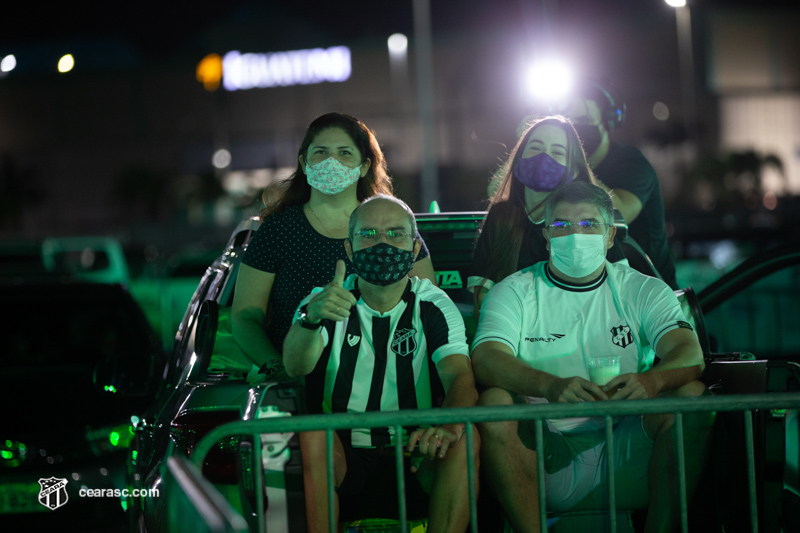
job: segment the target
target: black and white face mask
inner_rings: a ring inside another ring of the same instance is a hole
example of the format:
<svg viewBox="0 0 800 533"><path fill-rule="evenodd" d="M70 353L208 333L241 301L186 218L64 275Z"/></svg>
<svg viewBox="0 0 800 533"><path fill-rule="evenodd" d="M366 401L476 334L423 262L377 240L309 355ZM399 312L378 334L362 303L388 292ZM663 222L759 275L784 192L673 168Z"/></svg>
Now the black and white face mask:
<svg viewBox="0 0 800 533"><path fill-rule="evenodd" d="M408 275L414 264L414 252L401 249L386 243L380 243L367 248L354 252L352 261L359 277L372 284L384 286L394 283Z"/></svg>

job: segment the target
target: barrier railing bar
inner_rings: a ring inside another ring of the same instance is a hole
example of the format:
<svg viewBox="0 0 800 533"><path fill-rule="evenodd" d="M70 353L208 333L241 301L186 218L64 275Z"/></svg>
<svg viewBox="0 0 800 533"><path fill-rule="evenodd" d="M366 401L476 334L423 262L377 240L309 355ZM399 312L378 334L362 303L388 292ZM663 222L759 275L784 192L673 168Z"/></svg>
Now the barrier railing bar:
<svg viewBox="0 0 800 533"><path fill-rule="evenodd" d="M695 398L670 398L626 401L588 402L577 404L545 404L492 407L442 408L422 410L306 415L231 422L212 429L198 443L191 458L195 465L202 466L206 456L219 440L233 435L252 435L260 447L260 434L326 430L327 444L329 515L331 531L336 531L333 519L334 512L333 431L343 429L413 425L438 425L450 423L471 424L490 421L531 420L535 421L537 449L543 450L542 419L593 416L612 417L656 413L681 413L723 411L744 411L748 462L748 479L750 498L752 531L757 532L757 504L755 496L755 470L752 409L800 408L800 393L771 393L769 394L737 395ZM544 482L544 455L537 452L537 473L539 489L540 515L542 531L547 531ZM468 435L468 447L472 435ZM685 491L681 499L685 503ZM472 508L474 500L470 494ZM257 463L260 471L263 465ZM263 494L260 499L263 506Z"/></svg>
<svg viewBox="0 0 800 533"><path fill-rule="evenodd" d="M534 424L535 430L536 453L537 463L537 481L539 505L540 531L544 532L548 531L547 524L546 496L545 479L544 453L543 436L543 420L537 419Z"/></svg>
<svg viewBox="0 0 800 533"><path fill-rule="evenodd" d="M254 489L256 493L257 517L259 531L266 531L266 515L264 501L265 495L261 487L264 487L263 456L263 450L260 435L255 435L253 441L253 450L255 474L255 485Z"/></svg>
<svg viewBox="0 0 800 533"><path fill-rule="evenodd" d="M688 533L688 515L687 496L685 455L684 445L683 414L679 412L675 414L674 424L675 430L677 465L680 501L681 527L683 533Z"/></svg>
<svg viewBox="0 0 800 533"><path fill-rule="evenodd" d="M767 394L738 395L692 398L661 398L641 400L584 402L579 404L547 404L413 410L359 413L318 414L231 422L214 428L201 439L192 455L192 461L199 465L201 461L218 440L227 436L241 434L314 431L320 428L329 428L335 430L371 427L388 427L396 424L407 425L437 425L453 423L523 420L549 419L556 418L622 416L658 413L732 411L800 407L800 393L771 393Z"/></svg>
<svg viewBox="0 0 800 533"><path fill-rule="evenodd" d="M395 437L395 457L397 474L398 510L400 521L400 531L403 533L408 533L407 516L407 505L405 491L405 477L404 460L402 439L403 431L401 426L394 426Z"/></svg>
<svg viewBox="0 0 800 533"><path fill-rule="evenodd" d="M756 489L755 461L754 446L752 411L746 409L744 413L746 448L748 468L748 481L751 529L753 533L758 533L758 517L757 512Z"/></svg>
<svg viewBox="0 0 800 533"><path fill-rule="evenodd" d="M328 506L329 533L336 533L337 525L336 513L335 509L334 470L333 445L334 441L332 429L328 428L326 431L326 455Z"/></svg>
<svg viewBox="0 0 800 533"><path fill-rule="evenodd" d="M617 532L616 515L615 473L615 460L613 434L613 418L610 416L605 416L606 451L608 474L609 502L609 531L613 532Z"/></svg>
<svg viewBox="0 0 800 533"><path fill-rule="evenodd" d="M478 533L477 512L477 489L474 454L473 426L470 422L466 422L464 430L466 438L467 456L468 489L469 493L470 521L472 533Z"/></svg>

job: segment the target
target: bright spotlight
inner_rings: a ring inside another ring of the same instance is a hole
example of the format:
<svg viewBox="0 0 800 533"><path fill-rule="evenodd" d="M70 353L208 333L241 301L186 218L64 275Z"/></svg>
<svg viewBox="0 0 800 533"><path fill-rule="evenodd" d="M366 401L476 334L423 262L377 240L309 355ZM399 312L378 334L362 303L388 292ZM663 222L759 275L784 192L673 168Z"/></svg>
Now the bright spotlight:
<svg viewBox="0 0 800 533"><path fill-rule="evenodd" d="M0 60L0 71L6 73L4 72L9 72L16 67L16 59L14 55L9 55Z"/></svg>
<svg viewBox="0 0 800 533"><path fill-rule="evenodd" d="M231 161L231 155L229 151L225 149L218 149L214 154L212 159L212 163L215 168L220 169L226 168L230 165Z"/></svg>
<svg viewBox="0 0 800 533"><path fill-rule="evenodd" d="M75 63L72 54L66 54L59 60L58 65L58 71L62 73L66 73L73 69Z"/></svg>
<svg viewBox="0 0 800 533"><path fill-rule="evenodd" d="M669 5L673 7L682 7L686 6L686 0L665 0L665 2Z"/></svg>
<svg viewBox="0 0 800 533"><path fill-rule="evenodd" d="M395 33L390 36L387 41L388 47L390 52L394 54L400 54L406 52L408 44L408 38L403 34L399 33Z"/></svg>
<svg viewBox="0 0 800 533"><path fill-rule="evenodd" d="M537 63L526 72L524 80L525 87L528 93L534 98L541 101L554 101L564 97L568 94L572 84L572 74L570 68L564 63L554 60Z"/></svg>

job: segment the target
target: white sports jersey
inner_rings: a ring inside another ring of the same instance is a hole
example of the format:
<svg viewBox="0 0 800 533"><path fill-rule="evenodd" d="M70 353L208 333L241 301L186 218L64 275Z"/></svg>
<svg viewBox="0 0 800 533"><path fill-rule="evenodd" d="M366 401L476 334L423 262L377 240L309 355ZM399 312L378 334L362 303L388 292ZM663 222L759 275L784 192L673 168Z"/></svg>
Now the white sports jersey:
<svg viewBox="0 0 800 533"><path fill-rule="evenodd" d="M515 355L537 369L562 378L576 376L589 379L587 360L588 356L621 355L620 373L637 373L647 371L653 364L656 345L665 333L679 327L692 328L686 321L674 292L662 281L644 275L621 263L606 262L604 272L596 281L581 285L571 285L555 278L551 273L547 262L541 262L515 273L493 287L484 299L473 347L488 340L502 342L514 350ZM573 425L554 422L560 429L569 430Z"/></svg>
<svg viewBox="0 0 800 533"><path fill-rule="evenodd" d="M443 400L443 389L435 366L447 356L454 354L468 355L463 319L455 305L445 293L426 279L410 278L400 302L391 310L382 314L369 307L361 298L356 286L357 275L350 275L342 286L355 294L357 302L349 318L339 322L325 320L320 331L325 348L314 371L306 377L306 391L310 410L328 413L344 412L389 411L404 409L427 409ZM357 447L369 447L392 444L394 431L383 428L352 429L350 444ZM304 305L322 288L316 288L300 305ZM416 428L404 428L403 442L407 442L407 435Z"/></svg>

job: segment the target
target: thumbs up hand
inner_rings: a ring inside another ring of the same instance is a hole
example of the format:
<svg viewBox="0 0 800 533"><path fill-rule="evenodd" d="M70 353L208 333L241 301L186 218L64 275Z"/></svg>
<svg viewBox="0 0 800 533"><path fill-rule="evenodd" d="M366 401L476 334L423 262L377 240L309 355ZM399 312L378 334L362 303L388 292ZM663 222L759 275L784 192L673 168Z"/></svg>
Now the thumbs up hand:
<svg viewBox="0 0 800 533"><path fill-rule="evenodd" d="M333 280L324 287L322 291L315 295L309 303L307 307L307 316L306 320L311 323L315 324L324 319L328 319L336 321L340 321L349 316L351 307L356 303L355 297L348 291L343 288L344 277L346 270L345 264L343 260L338 260L336 266L335 274Z"/></svg>

